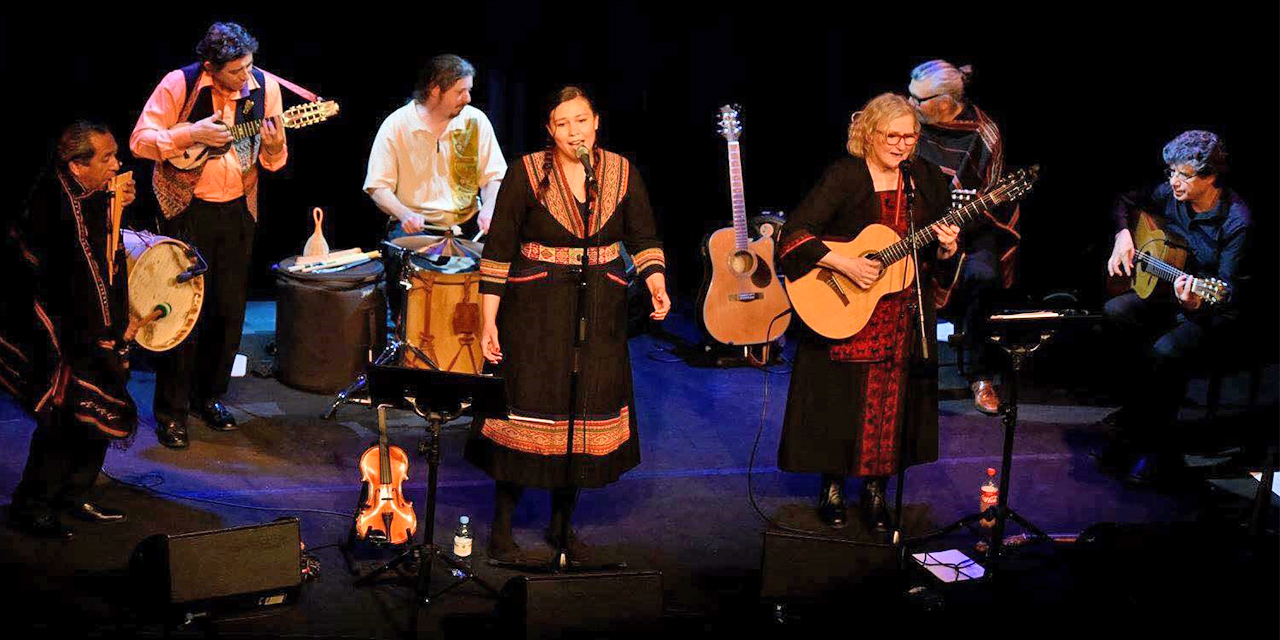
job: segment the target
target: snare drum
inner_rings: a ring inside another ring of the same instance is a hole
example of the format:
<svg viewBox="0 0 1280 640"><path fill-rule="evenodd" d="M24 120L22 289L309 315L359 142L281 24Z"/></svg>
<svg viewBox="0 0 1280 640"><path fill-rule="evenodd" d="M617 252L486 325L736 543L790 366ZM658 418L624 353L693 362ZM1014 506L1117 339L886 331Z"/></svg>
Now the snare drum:
<svg viewBox="0 0 1280 640"><path fill-rule="evenodd" d="M192 332L201 311L204 294L204 276L197 276L183 283L177 283L177 277L193 266L195 260L189 256L189 246L178 240L145 232L126 229L121 232L127 259L129 309L131 318L147 317L157 306L166 305L171 309L168 314L141 327L135 339L140 346L154 352L168 351L182 342Z"/></svg>
<svg viewBox="0 0 1280 640"><path fill-rule="evenodd" d="M479 375L483 366L483 358L479 342L482 325L480 304L478 259L483 251L483 244L464 240L431 236L408 236L387 242L395 250L404 252L406 271L403 276L411 285L404 302L404 339L433 361L427 364L412 348L404 352L404 366L427 368L433 364L441 370Z"/></svg>

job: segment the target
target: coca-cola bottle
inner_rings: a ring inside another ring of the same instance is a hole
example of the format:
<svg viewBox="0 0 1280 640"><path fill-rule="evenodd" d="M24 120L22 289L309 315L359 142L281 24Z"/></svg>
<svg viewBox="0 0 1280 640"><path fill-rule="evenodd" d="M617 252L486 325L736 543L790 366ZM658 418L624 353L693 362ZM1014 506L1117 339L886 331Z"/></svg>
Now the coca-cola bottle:
<svg viewBox="0 0 1280 640"><path fill-rule="evenodd" d="M985 477L981 486L980 511L984 513L989 509L997 506L999 494L999 487L995 477L997 472L995 468L986 468ZM995 517L981 518L978 522L984 527L992 527L995 523Z"/></svg>

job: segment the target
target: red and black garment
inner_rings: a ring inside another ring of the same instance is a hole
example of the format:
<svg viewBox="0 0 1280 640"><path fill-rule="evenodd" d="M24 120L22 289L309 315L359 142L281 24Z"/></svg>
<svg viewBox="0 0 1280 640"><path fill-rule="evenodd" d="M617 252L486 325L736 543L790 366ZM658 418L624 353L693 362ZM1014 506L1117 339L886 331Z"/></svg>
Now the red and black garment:
<svg viewBox="0 0 1280 640"><path fill-rule="evenodd" d="M130 437L137 426L137 409L127 391L127 357L121 338L128 322L124 248L106 257L107 238L110 231L109 195L101 190L85 190L71 174L55 169L40 179L21 215L7 226L3 266L12 279L0 292L6 312L0 322L0 385L37 416L58 416L82 425L92 437L123 439Z"/></svg>

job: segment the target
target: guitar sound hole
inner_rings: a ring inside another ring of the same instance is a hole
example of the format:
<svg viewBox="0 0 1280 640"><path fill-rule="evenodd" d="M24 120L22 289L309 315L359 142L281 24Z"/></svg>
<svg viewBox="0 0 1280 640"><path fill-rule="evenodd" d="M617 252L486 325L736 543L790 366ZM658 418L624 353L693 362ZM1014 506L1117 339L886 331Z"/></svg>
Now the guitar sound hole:
<svg viewBox="0 0 1280 640"><path fill-rule="evenodd" d="M744 275L749 273L754 269L755 259L753 255L748 252L743 251L736 252L730 257L729 266L730 270L737 275Z"/></svg>

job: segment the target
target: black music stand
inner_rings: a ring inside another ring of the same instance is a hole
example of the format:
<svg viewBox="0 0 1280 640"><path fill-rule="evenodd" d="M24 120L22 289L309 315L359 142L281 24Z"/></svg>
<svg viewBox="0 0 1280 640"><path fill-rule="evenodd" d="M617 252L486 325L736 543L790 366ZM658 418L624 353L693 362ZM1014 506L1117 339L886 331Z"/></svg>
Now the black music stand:
<svg viewBox="0 0 1280 640"><path fill-rule="evenodd" d="M507 416L507 404L504 380L498 377L379 365L369 365L366 371L370 401L379 411L382 420L387 408L399 408L413 411L427 422L427 437L419 446L419 453L426 455L429 472L426 497L418 524L423 536L423 542L408 547L394 558L354 581L357 586L369 585L379 576L413 559L418 559L417 579L415 583L415 598L419 606L429 605L433 599L468 581L474 581L493 595L498 595L499 590L474 574L469 567L453 558L434 542L434 522L440 460L440 431L443 424L461 415L464 409L470 409L480 414L503 417ZM462 572L464 576L435 594L430 593L431 574L437 558ZM416 625L417 611L417 606L412 611L411 623Z"/></svg>
<svg viewBox="0 0 1280 640"><path fill-rule="evenodd" d="M992 576L1003 553L1005 527L1008 519L1015 520L1035 541L1052 539L1047 534L1008 506L1014 435L1017 422L1020 375L1031 355L1053 339L1061 331L1084 326L1101 320L1101 316L1078 311L1029 310L1025 311L1003 311L986 318L992 334L987 339L1010 355L1010 377L1007 385L1008 397L1001 407L1002 420L1005 430L1001 463L1001 476L997 506L967 516L930 534L908 540L911 545L947 535L963 527L967 527L981 520L995 520L986 557L993 563L987 570Z"/></svg>

